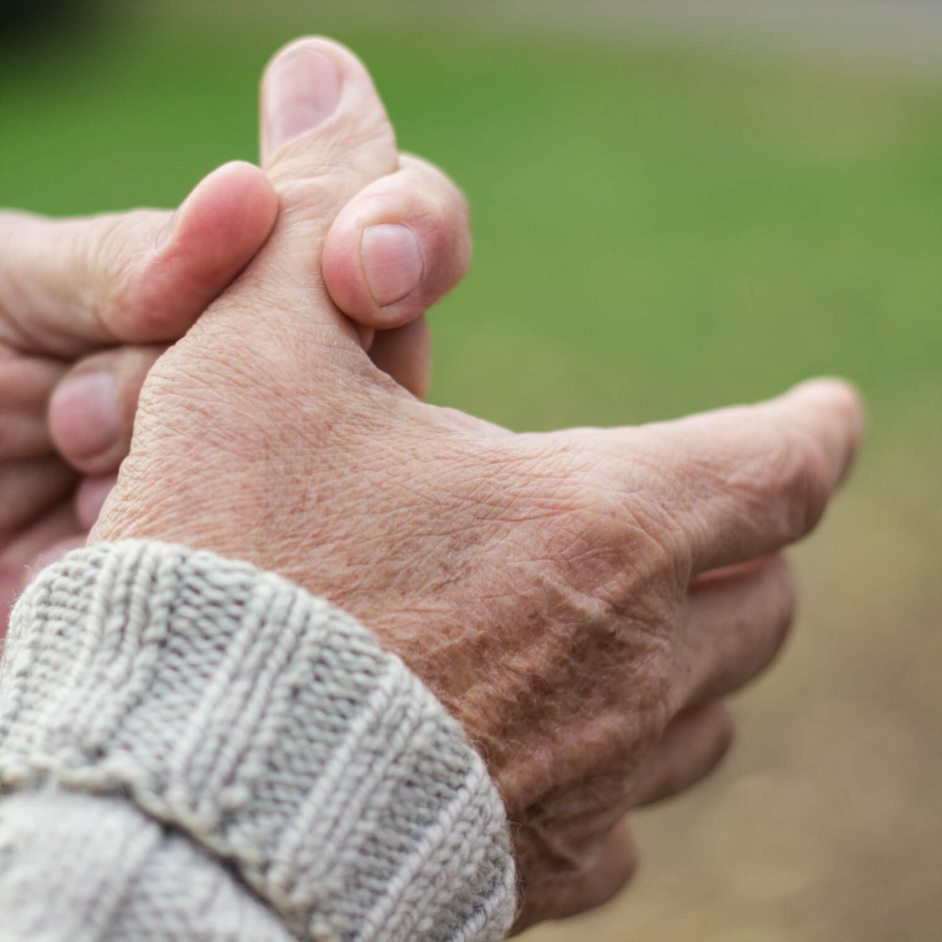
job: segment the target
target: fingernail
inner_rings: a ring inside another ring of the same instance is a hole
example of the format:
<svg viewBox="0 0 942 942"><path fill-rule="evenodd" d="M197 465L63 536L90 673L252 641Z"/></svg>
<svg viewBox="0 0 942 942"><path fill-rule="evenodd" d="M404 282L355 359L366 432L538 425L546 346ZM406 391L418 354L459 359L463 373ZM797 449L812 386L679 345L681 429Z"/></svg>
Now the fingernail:
<svg viewBox="0 0 942 942"><path fill-rule="evenodd" d="M407 297L420 283L423 272L423 260L418 240L413 230L406 226L395 224L379 224L367 228L363 233L361 245L361 259L369 289L378 307L387 307Z"/></svg>
<svg viewBox="0 0 942 942"><path fill-rule="evenodd" d="M319 124L334 112L340 100L342 83L338 65L329 56L302 47L286 54L270 67L264 86L264 111L268 150L275 150Z"/></svg>
<svg viewBox="0 0 942 942"><path fill-rule="evenodd" d="M116 384L112 374L105 372L91 372L67 379L56 389L50 408L50 417L57 444L67 457L87 458L103 453L116 443L120 434L120 414Z"/></svg>

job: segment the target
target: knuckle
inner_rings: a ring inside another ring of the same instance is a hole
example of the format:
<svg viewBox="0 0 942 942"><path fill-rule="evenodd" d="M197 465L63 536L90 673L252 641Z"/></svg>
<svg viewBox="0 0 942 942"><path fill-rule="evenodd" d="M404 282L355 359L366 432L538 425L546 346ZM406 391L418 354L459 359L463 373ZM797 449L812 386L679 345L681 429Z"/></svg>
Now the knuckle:
<svg viewBox="0 0 942 942"><path fill-rule="evenodd" d="M99 239L90 240L81 268L90 275L86 282L90 287L86 296L86 305L89 315L102 325L109 334L113 333L124 339L121 322L128 320L129 312L134 311L137 320L137 274L147 255L156 243L141 245L139 251L127 251L132 241L127 238L131 224L139 220L143 223L142 212L128 214L124 219L110 218L100 220L104 228ZM142 329L145 334L149 325L144 323Z"/></svg>
<svg viewBox="0 0 942 942"><path fill-rule="evenodd" d="M626 494L605 467L582 467L555 489L561 510L551 534L555 539L554 553L600 575L604 572L634 573L640 583L645 584L666 568L674 556L676 538L669 521L658 505L640 493Z"/></svg>
<svg viewBox="0 0 942 942"><path fill-rule="evenodd" d="M788 446L787 455L783 456L785 493L789 508L789 533L802 537L814 528L823 515L829 499L833 483L827 454L819 441L807 434L795 434Z"/></svg>
<svg viewBox="0 0 942 942"><path fill-rule="evenodd" d="M413 166L412 171L398 178L401 198L414 225L425 243L426 251L435 262L433 270L445 267L439 276L443 282L448 283L461 276L470 265L471 255L471 216L469 204L463 192L452 179L437 167L423 161Z"/></svg>
<svg viewBox="0 0 942 942"><path fill-rule="evenodd" d="M472 253L469 216L466 208L462 205L464 198L456 189L454 198L445 199L428 196L419 218L417 228L425 245L425 250L432 263L427 268L440 291L444 290L464 274L470 265Z"/></svg>
<svg viewBox="0 0 942 942"><path fill-rule="evenodd" d="M312 227L313 217L311 211L312 206L338 208L342 201L341 195L353 186L352 173L348 181L348 169L331 168L326 158L321 164L304 163L286 158L269 171L270 177L281 198L283 217L294 225ZM322 228L318 219L315 232Z"/></svg>
<svg viewBox="0 0 942 942"><path fill-rule="evenodd" d="M770 429L761 449L757 449L756 454L761 456L736 473L734 480L739 490L751 490L759 504L766 508L779 508L780 525L783 537L794 541L810 532L822 517L831 493L833 482L827 454L820 442L808 433Z"/></svg>
<svg viewBox="0 0 942 942"><path fill-rule="evenodd" d="M362 189L364 185L393 172L397 161L396 140L389 121L381 110L369 108L353 119L345 115L335 115L317 128L306 132L286 144L266 171L282 198L288 204L299 200L310 211L311 204L303 201L319 196L331 198L327 205L337 207Z"/></svg>
<svg viewBox="0 0 942 942"><path fill-rule="evenodd" d="M559 509L541 535L543 554L561 565L570 596L577 599L584 610L579 623L610 633L614 642L631 645L632 651L622 652L621 663L644 664L644 671L634 678L648 705L644 715L661 713L651 706L666 701L666 672L663 662L669 652L677 607L685 595L691 568L690 544L685 535L656 497L657 491L641 478L629 485L610 463L593 455L570 457L569 473L552 485L555 504ZM655 718L654 727L661 724L661 718Z"/></svg>
<svg viewBox="0 0 942 942"><path fill-rule="evenodd" d="M403 183L411 177L408 186L426 199L434 202L443 210L454 214L458 218L467 220L470 216L470 207L465 194L455 181L440 167L422 158L411 155L403 155L402 162L411 171L403 179Z"/></svg>

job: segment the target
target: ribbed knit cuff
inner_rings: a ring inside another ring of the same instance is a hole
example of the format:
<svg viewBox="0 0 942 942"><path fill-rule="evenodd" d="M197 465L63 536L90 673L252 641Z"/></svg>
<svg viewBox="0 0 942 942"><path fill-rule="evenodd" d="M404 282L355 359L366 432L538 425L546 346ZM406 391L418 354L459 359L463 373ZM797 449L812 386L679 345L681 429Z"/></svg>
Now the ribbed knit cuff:
<svg viewBox="0 0 942 942"><path fill-rule="evenodd" d="M277 576L205 552L149 542L130 542L80 549L42 573L15 607L0 673L0 794L51 785L79 792L124 797L145 814L188 838L235 871L303 940L494 940L504 938L514 915L514 874L503 807L478 755L468 746L459 726L414 676L347 615Z"/></svg>

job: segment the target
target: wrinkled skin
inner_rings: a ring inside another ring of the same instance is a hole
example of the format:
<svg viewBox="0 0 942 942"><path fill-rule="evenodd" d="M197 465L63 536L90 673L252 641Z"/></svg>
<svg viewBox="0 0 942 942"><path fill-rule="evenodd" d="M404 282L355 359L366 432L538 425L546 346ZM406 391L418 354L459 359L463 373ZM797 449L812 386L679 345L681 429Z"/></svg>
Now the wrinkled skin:
<svg viewBox="0 0 942 942"><path fill-rule="evenodd" d="M280 53L268 68L265 95L303 72L317 122L276 121L267 129L274 156L267 169L282 203L270 241L234 284L152 369L143 387L131 449L91 539L153 538L209 549L275 571L352 612L410 666L463 724L501 790L511 820L523 896L518 927L585 909L610 897L629 878L636 861L621 818L632 806L677 792L709 771L730 741L729 720L717 700L754 677L778 650L790 620L793 592L779 551L811 530L851 463L861 425L854 392L835 380L810 383L777 400L651 426L516 435L463 414L421 403L372 364L311 264L335 215L354 192L393 171L398 155L392 130L364 67L348 52L324 40L306 40Z"/></svg>
<svg viewBox="0 0 942 942"><path fill-rule="evenodd" d="M170 342L182 336L212 300L219 296L266 242L278 214L278 196L262 169L232 162L205 177L175 213L147 209L80 219L54 220L17 212L0 212L0 492L0 640L5 630L8 608L31 573L85 539L129 447L140 388L150 368ZM411 155L398 155L389 173L352 194L327 232L322 274L333 303L358 325L359 339L375 364L417 395L425 395L430 376L430 347L423 313L462 278L470 262L470 233L466 203L458 188L438 169ZM113 381L115 403L105 416L78 379L105 375ZM267 100L265 113L288 107L298 91L289 82ZM415 246L400 246L389 239L396 232L414 235ZM262 144L262 163L270 158L269 146ZM312 253L311 266L323 260Z"/></svg>

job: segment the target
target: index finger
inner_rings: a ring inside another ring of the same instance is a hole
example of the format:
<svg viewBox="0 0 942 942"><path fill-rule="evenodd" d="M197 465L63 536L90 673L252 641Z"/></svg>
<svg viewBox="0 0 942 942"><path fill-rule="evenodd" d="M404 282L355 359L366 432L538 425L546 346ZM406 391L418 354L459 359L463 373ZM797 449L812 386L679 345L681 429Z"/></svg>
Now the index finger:
<svg viewBox="0 0 942 942"><path fill-rule="evenodd" d="M752 406L729 408L636 430L653 450L658 474L668 486L670 519L677 525L689 551L691 574L748 561L778 551L808 534L820 520L834 492L846 476L856 454L862 430L862 410L855 389L841 381L828 379L805 382L781 397Z"/></svg>

